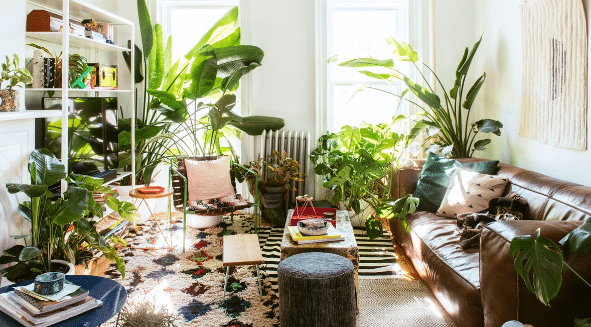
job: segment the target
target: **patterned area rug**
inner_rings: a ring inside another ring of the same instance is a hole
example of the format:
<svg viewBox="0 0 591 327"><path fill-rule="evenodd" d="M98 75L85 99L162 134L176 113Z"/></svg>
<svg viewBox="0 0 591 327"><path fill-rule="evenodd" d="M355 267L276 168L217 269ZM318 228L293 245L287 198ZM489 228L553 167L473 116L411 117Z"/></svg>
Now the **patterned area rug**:
<svg viewBox="0 0 591 327"><path fill-rule="evenodd" d="M283 228L264 227L259 229L259 239L265 263L261 268L263 276L263 299L259 297L255 268L249 266L232 269L226 295L226 302L222 301L223 285L225 270L222 266L222 235L253 233L252 221L236 215L233 224L227 217L220 226L203 230L188 228L185 255L180 249L182 238L182 225L179 221L164 233L169 241L171 233L175 250L171 252L161 249L166 247L166 242L151 222L143 226L143 231L127 238L130 247L122 249L120 253L126 261L126 278L122 280L113 264L105 275L123 284L129 292L128 303L136 301L152 301L174 313L177 318L177 326L230 327L248 326L253 327L278 326L278 313L277 266L279 262ZM360 308L357 326L425 326L442 327L453 326L450 320L424 284L419 281L411 281L404 277L406 273L400 266L390 238L387 234L375 240L369 240L362 229L355 229L355 235L360 251ZM115 326L114 318L105 326Z"/></svg>

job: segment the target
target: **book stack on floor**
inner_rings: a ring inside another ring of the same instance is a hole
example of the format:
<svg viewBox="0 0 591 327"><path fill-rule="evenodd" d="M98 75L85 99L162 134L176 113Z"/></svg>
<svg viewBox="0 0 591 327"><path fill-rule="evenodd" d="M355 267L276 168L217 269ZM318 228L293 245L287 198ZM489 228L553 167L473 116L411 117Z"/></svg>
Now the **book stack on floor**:
<svg viewBox="0 0 591 327"><path fill-rule="evenodd" d="M341 235L339 233L333 225L329 223L329 227L326 234L321 235L307 236L303 235L299 230L297 226L288 226L288 230L290 235L294 242L301 244L321 243L326 242L336 242L345 240L345 238Z"/></svg>
<svg viewBox="0 0 591 327"><path fill-rule="evenodd" d="M34 292L34 284L14 288L14 290L9 292L0 294L0 311L11 317L24 326L31 327L43 327L52 325L101 306L102 302L90 296L88 291L81 288L73 284L65 283L63 291L50 295L41 295Z"/></svg>

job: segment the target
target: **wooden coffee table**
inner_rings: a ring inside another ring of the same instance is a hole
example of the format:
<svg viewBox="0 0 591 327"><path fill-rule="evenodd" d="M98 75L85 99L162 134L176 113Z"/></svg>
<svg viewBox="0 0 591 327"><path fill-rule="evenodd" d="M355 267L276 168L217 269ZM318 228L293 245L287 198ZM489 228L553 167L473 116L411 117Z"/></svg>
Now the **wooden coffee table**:
<svg viewBox="0 0 591 327"><path fill-rule="evenodd" d="M359 257L359 249L356 242L354 232L347 211L337 211L337 217L344 215L344 218L337 218L337 224L336 228L339 233L346 238L344 241L336 242L317 243L307 244L299 244L291 239L287 227L291 225L291 220L294 210L290 209L287 216L281 247L280 261L294 255L307 252L327 252L336 254L344 257L352 261L355 269L355 280L357 295L359 294L358 281Z"/></svg>

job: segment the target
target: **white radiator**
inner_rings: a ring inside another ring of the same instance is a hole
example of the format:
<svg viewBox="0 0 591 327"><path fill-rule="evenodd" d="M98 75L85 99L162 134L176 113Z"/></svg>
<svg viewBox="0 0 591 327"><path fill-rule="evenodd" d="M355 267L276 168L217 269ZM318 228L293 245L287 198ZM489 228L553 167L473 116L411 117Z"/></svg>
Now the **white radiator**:
<svg viewBox="0 0 591 327"><path fill-rule="evenodd" d="M269 158L273 150L278 150L282 155L285 151L289 157L295 160L300 164L301 170L306 176L304 182L296 182L296 192L290 192L290 203L295 203L295 196L307 194L313 195L313 182L314 174L311 168L309 156L311 151L311 146L310 133L302 131L288 131L280 130L275 132L269 131L264 131L262 135L255 138L258 154L258 158Z"/></svg>

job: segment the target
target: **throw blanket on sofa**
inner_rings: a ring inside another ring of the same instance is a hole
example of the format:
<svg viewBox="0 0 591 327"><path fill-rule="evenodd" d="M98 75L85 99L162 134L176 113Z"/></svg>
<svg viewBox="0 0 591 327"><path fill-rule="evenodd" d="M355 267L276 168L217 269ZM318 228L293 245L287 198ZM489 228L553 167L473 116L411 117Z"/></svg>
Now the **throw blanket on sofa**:
<svg viewBox="0 0 591 327"><path fill-rule="evenodd" d="M457 216L457 225L462 228L460 236L460 245L463 249L474 248L479 248L480 235L484 225L494 221L505 220L522 220L527 210L527 202L520 196L516 193L512 193L505 197L493 198L490 202L486 213L465 213Z"/></svg>

